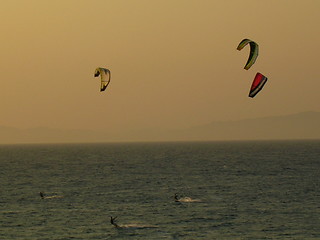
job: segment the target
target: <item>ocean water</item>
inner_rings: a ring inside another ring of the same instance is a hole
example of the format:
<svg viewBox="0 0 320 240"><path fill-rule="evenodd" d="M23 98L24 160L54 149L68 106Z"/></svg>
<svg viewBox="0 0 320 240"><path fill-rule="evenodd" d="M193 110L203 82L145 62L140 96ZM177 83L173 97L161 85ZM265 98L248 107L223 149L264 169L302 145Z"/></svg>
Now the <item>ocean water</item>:
<svg viewBox="0 0 320 240"><path fill-rule="evenodd" d="M0 145L0 240L20 239L148 239L220 239L320 239L320 141L247 141L241 142L140 143L40 145ZM176 202L173 194L178 194L179 198L189 197L200 202ZM121 227L117 228L110 224L110 216L117 217L116 223ZM42 199L39 194L40 190L48 198Z"/></svg>

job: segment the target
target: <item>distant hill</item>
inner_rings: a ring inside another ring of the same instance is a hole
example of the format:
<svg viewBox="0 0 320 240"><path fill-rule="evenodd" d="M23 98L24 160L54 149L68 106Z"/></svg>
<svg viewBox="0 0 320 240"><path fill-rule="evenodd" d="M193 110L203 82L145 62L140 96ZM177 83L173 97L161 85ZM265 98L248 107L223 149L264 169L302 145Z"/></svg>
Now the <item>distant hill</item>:
<svg viewBox="0 0 320 240"><path fill-rule="evenodd" d="M23 143L62 143L67 142L71 143L84 142L107 142L130 141L194 141L239 140L265 140L296 139L320 139L320 112L304 112L282 116L274 116L261 118L247 119L235 121L217 121L209 124L193 127L188 129L174 130L143 129L124 133L111 135L107 130L103 131L79 130L67 130L44 128L23 129L4 127L0 127L0 144Z"/></svg>
<svg viewBox="0 0 320 240"><path fill-rule="evenodd" d="M253 140L284 139L320 139L320 112L305 112L301 113L282 116L276 116L235 121L213 122L209 124L191 128L180 132L182 138L187 138L191 140Z"/></svg>

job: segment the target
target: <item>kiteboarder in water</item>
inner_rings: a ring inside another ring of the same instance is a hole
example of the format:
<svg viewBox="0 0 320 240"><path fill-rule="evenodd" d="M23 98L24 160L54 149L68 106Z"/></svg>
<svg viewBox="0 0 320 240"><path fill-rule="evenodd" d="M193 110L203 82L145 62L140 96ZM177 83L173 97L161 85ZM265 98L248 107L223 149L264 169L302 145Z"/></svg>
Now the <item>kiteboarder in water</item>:
<svg viewBox="0 0 320 240"><path fill-rule="evenodd" d="M179 202L178 194L176 193L175 192L174 198L176 202Z"/></svg>
<svg viewBox="0 0 320 240"><path fill-rule="evenodd" d="M110 219L110 223L116 227L116 228L120 227L115 223L115 221L117 217L113 218L111 215Z"/></svg>
<svg viewBox="0 0 320 240"><path fill-rule="evenodd" d="M44 194L41 192L39 192L41 198L44 199Z"/></svg>

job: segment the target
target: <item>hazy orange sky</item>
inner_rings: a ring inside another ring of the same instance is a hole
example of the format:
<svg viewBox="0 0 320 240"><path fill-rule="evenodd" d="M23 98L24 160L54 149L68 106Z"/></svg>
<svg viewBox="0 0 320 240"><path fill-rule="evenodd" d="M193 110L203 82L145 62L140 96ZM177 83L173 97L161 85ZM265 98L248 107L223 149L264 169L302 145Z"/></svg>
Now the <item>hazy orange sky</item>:
<svg viewBox="0 0 320 240"><path fill-rule="evenodd" d="M166 128L171 129L188 127L216 121L289 114L304 111L320 111L320 75L319 71L320 15L320 0L314 0L150 0L27 0L2 0L0 11L1 45L0 70L1 78L0 125L24 128L43 127L70 129L111 129L115 131L148 128ZM249 55L249 46L241 51L235 50L242 38L249 38L259 43L260 51L257 61L248 71L243 69ZM99 93L99 79L92 77L96 67L110 68L112 75L111 82L106 92ZM264 88L254 99L248 97L249 88L256 72L261 72L269 78Z"/></svg>

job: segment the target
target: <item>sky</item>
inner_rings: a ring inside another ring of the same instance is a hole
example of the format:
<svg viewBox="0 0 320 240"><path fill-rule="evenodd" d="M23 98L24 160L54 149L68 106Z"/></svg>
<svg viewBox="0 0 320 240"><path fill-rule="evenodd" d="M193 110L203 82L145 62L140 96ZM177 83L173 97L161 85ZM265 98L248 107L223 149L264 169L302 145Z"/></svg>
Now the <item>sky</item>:
<svg viewBox="0 0 320 240"><path fill-rule="evenodd" d="M319 71L320 13L320 1L316 0L162 0L27 0L2 0L0 11L1 50L0 65L0 109L1 113L0 126L23 128L43 127L65 129L84 129L123 132L135 129L180 129L209 123L215 121L237 120L310 111L320 111L320 75ZM259 43L260 51L256 63L248 70L243 69L249 55L249 46L238 52L237 46L244 37ZM252 80L258 71L269 78L263 90L252 100L248 95ZM100 92L100 80L93 77L95 67L105 67L111 70L111 82L106 92Z"/></svg>

